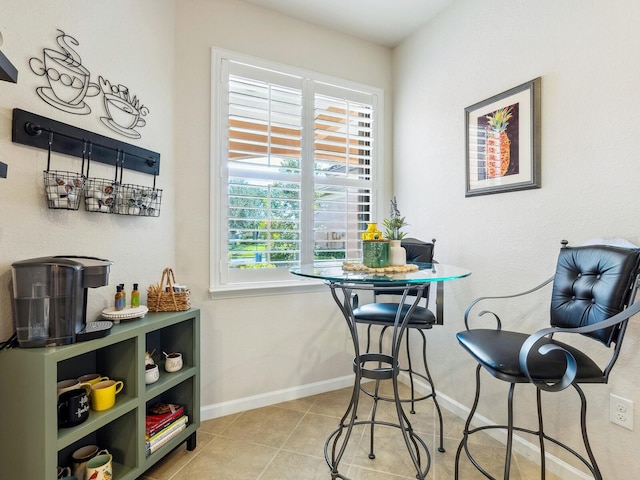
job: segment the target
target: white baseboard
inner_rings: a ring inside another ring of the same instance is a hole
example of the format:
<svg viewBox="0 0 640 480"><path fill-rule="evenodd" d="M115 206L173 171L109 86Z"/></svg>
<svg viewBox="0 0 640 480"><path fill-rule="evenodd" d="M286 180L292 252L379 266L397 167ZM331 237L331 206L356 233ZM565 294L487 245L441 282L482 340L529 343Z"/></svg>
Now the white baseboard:
<svg viewBox="0 0 640 480"><path fill-rule="evenodd" d="M313 383L225 402L201 407L201 417L203 421L301 398L352 386L354 379L353 374L342 377ZM548 471L566 480L588 480L592 478L560 459L547 453L546 458ZM514 451L525 456L533 462L539 464L540 451L538 446L517 435L514 435ZM468 417L470 408L443 394L438 392L438 401L440 406L464 420ZM502 443L506 444L506 433L501 430L487 430L486 433ZM495 423L476 413L474 426L496 425ZM415 389L423 394L431 391L424 382L414 381ZM408 385L408 377L406 373L400 374L400 380Z"/></svg>
<svg viewBox="0 0 640 480"><path fill-rule="evenodd" d="M305 397L353 386L354 378L352 374L346 376L271 392L205 406L201 406L201 420L208 420L231 414L250 410L276 404Z"/></svg>

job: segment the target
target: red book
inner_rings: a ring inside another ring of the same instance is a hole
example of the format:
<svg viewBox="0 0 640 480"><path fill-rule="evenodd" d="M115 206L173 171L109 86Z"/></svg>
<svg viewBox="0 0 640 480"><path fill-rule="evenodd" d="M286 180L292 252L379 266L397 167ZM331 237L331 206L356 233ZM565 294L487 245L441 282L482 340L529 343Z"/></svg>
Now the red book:
<svg viewBox="0 0 640 480"><path fill-rule="evenodd" d="M184 414L184 407L181 405L171 404L163 404L160 408L156 405L150 408L146 416L146 435L150 436L157 432ZM164 413L154 413L154 412L162 411ZM166 405L166 409L162 407Z"/></svg>

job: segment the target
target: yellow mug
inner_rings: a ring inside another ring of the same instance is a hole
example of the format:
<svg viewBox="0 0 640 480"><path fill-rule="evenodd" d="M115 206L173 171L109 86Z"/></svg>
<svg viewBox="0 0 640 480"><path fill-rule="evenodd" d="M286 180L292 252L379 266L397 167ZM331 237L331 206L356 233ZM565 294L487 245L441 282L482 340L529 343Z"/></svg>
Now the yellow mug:
<svg viewBox="0 0 640 480"><path fill-rule="evenodd" d="M91 405L93 410L98 411L106 410L114 406L116 396L122 389L124 385L123 381L103 380L92 385Z"/></svg>

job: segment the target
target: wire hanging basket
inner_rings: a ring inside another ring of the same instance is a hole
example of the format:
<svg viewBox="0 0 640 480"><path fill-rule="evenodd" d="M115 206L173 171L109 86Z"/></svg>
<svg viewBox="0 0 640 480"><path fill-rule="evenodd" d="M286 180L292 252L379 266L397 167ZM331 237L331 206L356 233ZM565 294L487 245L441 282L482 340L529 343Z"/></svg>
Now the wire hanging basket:
<svg viewBox="0 0 640 480"><path fill-rule="evenodd" d="M117 177L118 172L117 165L119 161L120 151L118 151L118 157L116 161L116 170L114 180L104 178L90 177L89 172L91 156L91 147L87 159L87 176L85 184L85 210L89 212L108 213L112 213L115 206L118 192L120 186Z"/></svg>
<svg viewBox="0 0 640 480"><path fill-rule="evenodd" d="M55 170L51 170L51 154L53 139L53 132L49 132L47 168L43 173L43 178L48 209L78 210L85 186L86 178L84 174L85 153L83 150L83 161L80 173L67 171Z"/></svg>
<svg viewBox="0 0 640 480"><path fill-rule="evenodd" d="M122 184L122 173L124 166L125 158L123 153L123 158L120 167L120 181L114 212L121 215L159 217L162 198L162 189L156 188L156 175L154 175L153 187L133 184Z"/></svg>

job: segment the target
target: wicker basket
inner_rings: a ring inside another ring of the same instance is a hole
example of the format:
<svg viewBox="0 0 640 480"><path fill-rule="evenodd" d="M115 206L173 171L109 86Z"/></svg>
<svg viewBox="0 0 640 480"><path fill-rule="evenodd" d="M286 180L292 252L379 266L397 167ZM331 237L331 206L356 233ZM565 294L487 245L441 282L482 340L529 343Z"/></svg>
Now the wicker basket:
<svg viewBox="0 0 640 480"><path fill-rule="evenodd" d="M147 306L150 311L157 312L180 311L188 310L190 307L190 292L187 288L185 291L175 291L175 276L173 270L168 267L163 270L161 282L157 284L149 286L147 292Z"/></svg>

